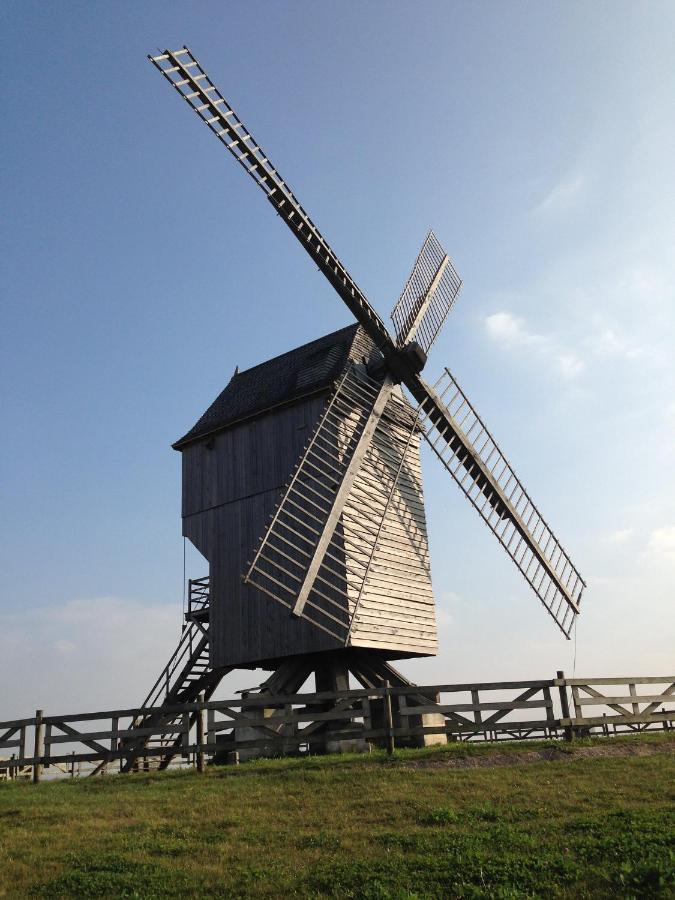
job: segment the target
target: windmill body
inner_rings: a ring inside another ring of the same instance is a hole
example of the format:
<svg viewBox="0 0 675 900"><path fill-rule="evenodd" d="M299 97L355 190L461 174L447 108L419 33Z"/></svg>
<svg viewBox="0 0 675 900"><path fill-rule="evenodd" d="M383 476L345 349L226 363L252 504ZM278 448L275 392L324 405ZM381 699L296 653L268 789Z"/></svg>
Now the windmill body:
<svg viewBox="0 0 675 900"><path fill-rule="evenodd" d="M212 667L257 666L274 669L285 659L357 647L370 650L387 659L434 654L438 648L421 480L419 450L421 436L412 408L399 392L392 392L340 514L332 550L319 574L321 587L309 597L309 618L294 616L273 590L278 576L287 573L289 597L293 588L292 572L302 573L302 554L310 544L298 539L297 532L303 528L303 510L293 510L294 543L284 540L282 529L264 551L272 561L278 557L283 570L257 573L258 586L242 579L254 551L347 367L375 367L381 356L363 329L353 325L236 375L194 427L174 445L183 453L183 533L210 562L210 660ZM348 426L332 431L332 446L325 447L324 463L338 456ZM335 479L327 478L318 488L333 493ZM381 528L372 526L373 515L381 516Z"/></svg>

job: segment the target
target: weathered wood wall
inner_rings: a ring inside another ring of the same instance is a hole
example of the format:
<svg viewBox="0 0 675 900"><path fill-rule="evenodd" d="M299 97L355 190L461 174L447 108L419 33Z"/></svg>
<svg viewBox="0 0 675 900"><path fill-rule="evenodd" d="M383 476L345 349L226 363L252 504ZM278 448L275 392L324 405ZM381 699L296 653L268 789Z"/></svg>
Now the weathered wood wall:
<svg viewBox="0 0 675 900"><path fill-rule="evenodd" d="M243 584L242 576L282 490L320 414L325 398L319 395L264 414L233 426L205 441L194 443L183 449L183 532L210 563L210 607L211 665L216 666L241 665L277 660L286 656L337 648L337 642L305 621L296 619L262 592Z"/></svg>

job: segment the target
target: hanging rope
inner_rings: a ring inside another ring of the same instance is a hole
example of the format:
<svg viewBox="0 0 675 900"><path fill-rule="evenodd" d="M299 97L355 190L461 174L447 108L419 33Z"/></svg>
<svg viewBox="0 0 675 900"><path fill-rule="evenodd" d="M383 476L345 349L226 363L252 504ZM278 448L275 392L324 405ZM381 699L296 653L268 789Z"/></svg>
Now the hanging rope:
<svg viewBox="0 0 675 900"><path fill-rule="evenodd" d="M573 672L572 677L575 678L576 672L577 650L577 635L578 615L575 619L574 628L574 645L573 668Z"/></svg>
<svg viewBox="0 0 675 900"><path fill-rule="evenodd" d="M183 565L182 588L183 621L185 621L185 615L187 611L186 606L186 539L184 535L183 540Z"/></svg>

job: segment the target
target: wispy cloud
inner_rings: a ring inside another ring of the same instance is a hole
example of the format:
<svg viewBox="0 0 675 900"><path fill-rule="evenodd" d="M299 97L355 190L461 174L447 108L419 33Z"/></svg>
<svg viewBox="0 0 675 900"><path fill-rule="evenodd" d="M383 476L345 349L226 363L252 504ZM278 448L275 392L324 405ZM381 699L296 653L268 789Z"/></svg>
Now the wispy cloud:
<svg viewBox="0 0 675 900"><path fill-rule="evenodd" d="M617 530L605 536L604 541L605 543L613 545L624 545L635 533L633 528L626 528L624 529Z"/></svg>
<svg viewBox="0 0 675 900"><path fill-rule="evenodd" d="M675 561L675 526L669 526L652 530L650 534L648 544L648 551L653 554L662 558Z"/></svg>
<svg viewBox="0 0 675 900"><path fill-rule="evenodd" d="M486 316L485 323L488 337L508 350L525 349L536 354L551 366L558 375L567 380L576 378L594 361L599 363L612 361L631 362L643 358L645 349L625 336L616 325L608 323L607 318L597 315L593 317L584 331L576 336L574 345L560 339L556 334L540 332L530 327L525 319L505 310Z"/></svg>
<svg viewBox="0 0 675 900"><path fill-rule="evenodd" d="M140 702L167 660L179 637L180 611L175 604L152 604L112 597L74 599L59 605L0 613L0 656L4 669L21 688L20 696L8 695L2 703L2 715L10 717L14 713L24 715L36 707L62 711L91 707L130 706Z"/></svg>
<svg viewBox="0 0 675 900"><path fill-rule="evenodd" d="M130 707L140 703L167 662L180 637L181 610L178 603L155 603L112 597L73 599L61 604L0 613L0 660L4 677L17 686L17 690L5 691L0 703L0 719L10 719L27 715L37 707L54 712L73 712L85 710ZM263 674L244 670L232 673L219 689L222 696L234 696L236 691L264 680Z"/></svg>
<svg viewBox="0 0 675 900"><path fill-rule="evenodd" d="M519 348L526 348L552 364L557 374L566 379L574 379L582 372L585 366L584 362L576 352L563 346L554 335L541 333L531 330L524 319L516 316L506 310L486 316L485 322L487 333L492 340L508 349Z"/></svg>
<svg viewBox="0 0 675 900"><path fill-rule="evenodd" d="M441 594L439 602L437 606L436 614L439 631L454 624L456 620L456 613L461 607L463 602L461 597L453 591L446 591Z"/></svg>
<svg viewBox="0 0 675 900"><path fill-rule="evenodd" d="M608 327L603 327L596 334L591 336L588 340L589 349L597 356L606 358L610 357L621 358L628 360L634 360L639 358L643 353L643 349L633 344L621 336L614 328Z"/></svg>
<svg viewBox="0 0 675 900"><path fill-rule="evenodd" d="M587 190L587 178L582 172L569 172L555 184L538 204L532 210L533 214L540 216L557 216L565 213L577 206L585 195Z"/></svg>
<svg viewBox="0 0 675 900"><path fill-rule="evenodd" d="M675 449L675 401L665 407L663 416L665 440L666 446ZM675 383L672 388L675 392Z"/></svg>

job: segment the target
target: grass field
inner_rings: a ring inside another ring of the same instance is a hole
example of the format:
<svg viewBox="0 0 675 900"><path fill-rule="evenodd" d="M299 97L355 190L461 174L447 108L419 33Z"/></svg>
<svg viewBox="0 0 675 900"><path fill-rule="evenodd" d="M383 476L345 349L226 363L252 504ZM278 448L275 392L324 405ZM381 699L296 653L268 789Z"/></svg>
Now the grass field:
<svg viewBox="0 0 675 900"><path fill-rule="evenodd" d="M572 750L534 745L503 745L496 749L467 744L432 750L399 752L391 759L381 755L266 761L212 770L202 777L192 771L71 781L0 784L0 895L59 897L270 897L295 896L384 898L425 897L624 897L675 896L673 853L674 823L675 741L666 735L641 736L581 743Z"/></svg>

